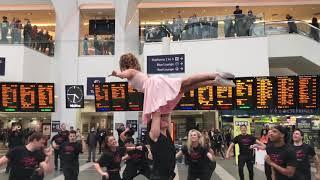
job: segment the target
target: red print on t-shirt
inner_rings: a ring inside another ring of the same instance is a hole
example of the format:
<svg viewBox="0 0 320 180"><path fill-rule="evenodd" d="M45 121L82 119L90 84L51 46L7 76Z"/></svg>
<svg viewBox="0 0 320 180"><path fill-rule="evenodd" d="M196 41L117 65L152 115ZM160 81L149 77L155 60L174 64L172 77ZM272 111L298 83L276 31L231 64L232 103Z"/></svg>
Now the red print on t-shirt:
<svg viewBox="0 0 320 180"><path fill-rule="evenodd" d="M191 152L190 155L190 157L192 161L196 161L200 159L201 158L201 154L197 152Z"/></svg>
<svg viewBox="0 0 320 180"><path fill-rule="evenodd" d="M121 162L121 158L119 154L117 154L116 156L115 154L114 161L114 162L119 163Z"/></svg>
<svg viewBox="0 0 320 180"><path fill-rule="evenodd" d="M21 163L23 166L24 167L33 167L37 165L37 162L35 157L25 157L21 159Z"/></svg>
<svg viewBox="0 0 320 180"><path fill-rule="evenodd" d="M296 158L298 159L302 159L305 155L306 154L302 151L304 150L297 150L296 153Z"/></svg>
<svg viewBox="0 0 320 180"><path fill-rule="evenodd" d="M277 165L281 165L283 162L284 161L280 158L280 154L271 154L269 155L271 159L271 160L277 164Z"/></svg>
<svg viewBox="0 0 320 180"><path fill-rule="evenodd" d="M66 146L65 148L65 152L66 154L70 154L74 152L74 150L75 150L73 146Z"/></svg>

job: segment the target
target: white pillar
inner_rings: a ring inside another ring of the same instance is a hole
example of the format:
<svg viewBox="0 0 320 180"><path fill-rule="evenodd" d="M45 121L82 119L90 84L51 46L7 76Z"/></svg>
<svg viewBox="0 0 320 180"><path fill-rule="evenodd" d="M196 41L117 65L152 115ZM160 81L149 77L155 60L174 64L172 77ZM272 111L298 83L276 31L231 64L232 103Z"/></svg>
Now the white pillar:
<svg viewBox="0 0 320 180"><path fill-rule="evenodd" d="M170 54L170 45L171 39L168 37L163 37L162 40L162 53L163 55Z"/></svg>
<svg viewBox="0 0 320 180"><path fill-rule="evenodd" d="M78 50L79 28L80 17L79 14L79 9L76 1L72 0L52 0L53 5L55 9L56 19L56 28L55 53L53 65L54 80L55 84L56 104L56 112L52 114L52 121L59 121L66 124L67 128L76 125L77 113L77 109L66 109L65 96L65 85L71 85L78 84L77 80L78 78Z"/></svg>
<svg viewBox="0 0 320 180"><path fill-rule="evenodd" d="M116 18L115 27L115 51L116 65L119 59L122 54L130 52L136 55L140 54L139 53L139 47L140 43L139 36L139 10L137 6L140 0L114 0L115 14L115 20ZM113 126L115 138L119 138L116 132L116 123L122 123L126 126L126 120L139 120L139 112L114 112ZM137 131L133 137L136 138L138 135Z"/></svg>

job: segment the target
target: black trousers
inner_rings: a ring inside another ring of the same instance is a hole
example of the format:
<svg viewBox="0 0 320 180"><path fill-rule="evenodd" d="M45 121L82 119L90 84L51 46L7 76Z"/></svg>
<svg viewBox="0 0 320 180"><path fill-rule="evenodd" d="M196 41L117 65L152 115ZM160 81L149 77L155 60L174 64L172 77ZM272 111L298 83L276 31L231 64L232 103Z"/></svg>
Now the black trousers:
<svg viewBox="0 0 320 180"><path fill-rule="evenodd" d="M243 170L245 163L247 167L249 172L249 179L252 180L253 180L254 173L253 170L254 162L254 158L253 156L243 155L239 155L238 158L238 168L240 180L244 180L244 175Z"/></svg>
<svg viewBox="0 0 320 180"><path fill-rule="evenodd" d="M307 170L298 171L300 170L297 171L297 169L293 179L298 180L311 180L311 172L310 168Z"/></svg>
<svg viewBox="0 0 320 180"><path fill-rule="evenodd" d="M272 170L270 165L266 163L264 165L265 170L266 180L272 180Z"/></svg>
<svg viewBox="0 0 320 180"><path fill-rule="evenodd" d="M109 178L107 179L106 177L102 177L102 180L118 180L122 180L120 175L119 171L117 172L108 172L109 176Z"/></svg>
<svg viewBox="0 0 320 180"><path fill-rule="evenodd" d="M54 162L55 168L58 168L58 159L60 159L60 169L64 168L63 167L60 155L60 151L55 149L54 150Z"/></svg>
<svg viewBox="0 0 320 180"><path fill-rule="evenodd" d="M79 167L73 167L69 168L63 168L63 173L65 177L65 180L78 180L79 171Z"/></svg>
<svg viewBox="0 0 320 180"><path fill-rule="evenodd" d="M210 180L211 178L212 173L209 169L208 171L200 173L196 173L188 172L188 175L187 180L195 180L199 179L200 180Z"/></svg>
<svg viewBox="0 0 320 180"><path fill-rule="evenodd" d="M147 163L143 164L131 163L127 163L126 166L125 170L123 172L123 180L132 180L137 176L140 174L144 175L145 177L149 179L151 173L149 165Z"/></svg>

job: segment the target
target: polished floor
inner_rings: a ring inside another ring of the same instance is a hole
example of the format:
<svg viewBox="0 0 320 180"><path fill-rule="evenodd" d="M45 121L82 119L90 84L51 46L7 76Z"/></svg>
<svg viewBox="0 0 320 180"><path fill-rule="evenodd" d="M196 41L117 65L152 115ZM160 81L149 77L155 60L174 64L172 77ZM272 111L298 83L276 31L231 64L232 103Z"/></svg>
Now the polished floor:
<svg viewBox="0 0 320 180"><path fill-rule="evenodd" d="M212 176L211 180L239 180L237 167L235 163L234 159L227 160L223 160L218 158L217 162L217 166ZM101 178L94 168L92 163L86 163L87 154L80 155L80 169L79 180L100 180ZM177 176L175 180L187 180L187 166L178 162L176 172L177 172ZM254 169L255 180L265 180L264 172L263 170L263 166L256 165ZM59 171L55 171L55 172L45 177L45 180L64 180L63 174ZM5 167L1 167L0 172L0 180L8 180L8 175L3 172ZM137 176L134 180L147 180L142 176ZM245 180L249 179L248 174L245 167ZM1 157L5 152L5 150L0 150Z"/></svg>

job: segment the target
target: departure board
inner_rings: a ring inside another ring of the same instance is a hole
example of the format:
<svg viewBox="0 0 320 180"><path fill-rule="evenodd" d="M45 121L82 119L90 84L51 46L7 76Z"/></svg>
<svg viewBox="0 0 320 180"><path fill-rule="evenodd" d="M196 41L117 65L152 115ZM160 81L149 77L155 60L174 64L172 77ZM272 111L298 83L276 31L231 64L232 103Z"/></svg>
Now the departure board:
<svg viewBox="0 0 320 180"><path fill-rule="evenodd" d="M250 110L255 108L255 101L256 103L255 96L255 79L252 77L248 78L237 78L235 81L236 86L235 89L235 101L236 109L243 109Z"/></svg>
<svg viewBox="0 0 320 180"><path fill-rule="evenodd" d="M37 83L38 95L38 110L41 112L54 112L54 104L54 84L52 83L39 83L38 85Z"/></svg>
<svg viewBox="0 0 320 180"><path fill-rule="evenodd" d="M109 84L105 83L96 83L98 84L94 84L94 88L95 102L95 107L97 112L100 112L111 111L111 106L109 92Z"/></svg>
<svg viewBox="0 0 320 180"><path fill-rule="evenodd" d="M111 84L110 82L110 87L109 87L111 91L111 106L113 111L125 111L127 108L126 97L127 87L127 83L125 82L112 82Z"/></svg>
<svg viewBox="0 0 320 180"><path fill-rule="evenodd" d="M256 108L259 109L270 109L274 108L275 98L274 100L275 84L275 78L273 77L257 77L256 80Z"/></svg>
<svg viewBox="0 0 320 180"><path fill-rule="evenodd" d="M37 87L36 83L21 83L23 84L19 84L20 100L20 104L19 111L24 112L34 112L38 111L37 102L38 100L37 95L38 95L37 91Z"/></svg>
<svg viewBox="0 0 320 180"><path fill-rule="evenodd" d="M142 111L143 109L143 96L144 94L139 92L135 89L132 86L128 85L128 94L127 98L128 106L128 111Z"/></svg>
<svg viewBox="0 0 320 180"><path fill-rule="evenodd" d="M18 107L19 103L18 100L19 88L19 84L17 83L2 83L1 86L1 90L2 106L2 110L5 112L16 112L18 111Z"/></svg>
<svg viewBox="0 0 320 180"><path fill-rule="evenodd" d="M191 90L191 91L184 93L184 94L179 102L176 107L177 110L197 110L196 99L197 95L197 91L195 90Z"/></svg>
<svg viewBox="0 0 320 180"><path fill-rule="evenodd" d="M218 110L232 110L233 108L233 88L231 87L226 87L218 86L217 85L215 93L216 92L215 98L216 96L216 106Z"/></svg>
<svg viewBox="0 0 320 180"><path fill-rule="evenodd" d="M296 82L296 77L292 76L278 76L280 77L276 77L277 87L276 96L277 94L277 109L295 109L296 107L296 98L295 94L296 92L295 88Z"/></svg>
<svg viewBox="0 0 320 180"><path fill-rule="evenodd" d="M204 86L206 87L201 87L197 89L198 93L198 109L201 110L210 110L214 109L214 90L213 86Z"/></svg>
<svg viewBox="0 0 320 180"><path fill-rule="evenodd" d="M316 109L317 107L317 76L313 76L309 75L311 76L298 76L298 108L301 109Z"/></svg>

